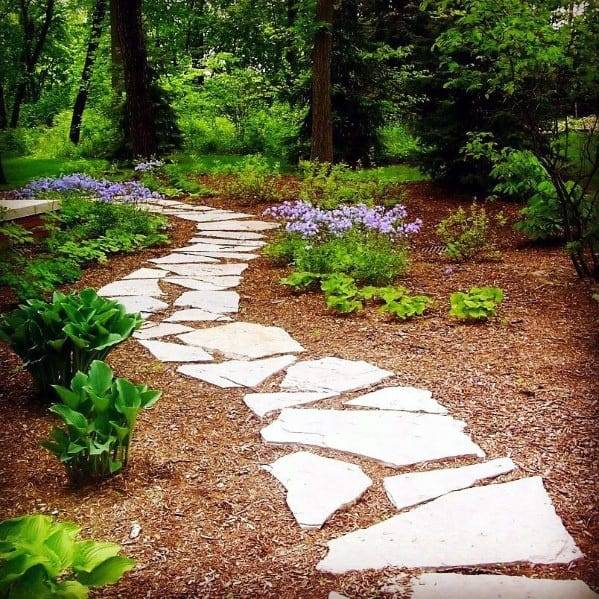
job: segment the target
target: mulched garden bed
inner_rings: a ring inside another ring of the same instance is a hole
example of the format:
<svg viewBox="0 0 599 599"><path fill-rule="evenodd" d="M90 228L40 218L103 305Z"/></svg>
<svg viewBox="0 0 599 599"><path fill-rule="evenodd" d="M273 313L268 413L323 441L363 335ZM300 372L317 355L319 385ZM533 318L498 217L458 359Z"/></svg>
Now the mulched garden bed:
<svg viewBox="0 0 599 599"><path fill-rule="evenodd" d="M597 498L597 306L559 247L531 247L506 228L501 240L503 258L500 262L470 263L451 267L435 251L434 224L465 199L429 184L408 185L406 202L411 216L420 216L426 224L414 244L410 274L403 283L413 291L431 295L437 303L428 316L403 323L391 322L371 308L357 315L341 317L328 314L321 294L293 295L276 281L287 272L262 258L252 261L240 287L241 307L238 319L283 327L308 350L301 357L337 356L367 360L397 373L400 383L428 387L453 416L466 420L473 437L491 458L511 456L521 469L503 480L525 475L541 475L561 518L586 557L571 566L506 566L462 570L561 578L581 578L591 585L599 585L599 559ZM29 375L19 370L19 360L5 347L0 347L0 409L2 452L0 459L0 519L28 512L45 512L83 524L83 535L119 541L139 565L115 587L108 587L95 596L132 598L239 597L324 597L333 589L352 597L379 597L385 585L406 583L401 570L353 573L337 577L315 571L328 540L356 528L372 524L395 513L382 488L381 476L403 472L353 457L376 482L355 506L337 514L319 531L301 531L287 508L283 488L259 466L290 452L291 448L263 445L258 432L273 416L261 422L242 404L243 389L224 390L177 374L175 366L160 363L132 339L110 354L109 361L119 374L164 390L164 395L155 408L142 414L133 446L129 472L95 487L71 489L57 460L38 446L54 422L34 398ZM478 284L500 286L507 295L497 318L485 325L460 325L447 316L449 293ZM114 259L108 265L91 268L73 288L98 287L133 270L149 257L166 253L163 247ZM179 247L191 236L196 224L177 220L171 237ZM247 207L216 198L203 203L260 213L265 206ZM142 527L138 539L128 538L134 521ZM461 459L439 462L444 466L467 464L475 460ZM516 207L498 204L492 210L502 208L513 217ZM341 405L339 398L320 402L321 407ZM275 390L281 374L267 385ZM182 289L171 287L172 298Z"/></svg>

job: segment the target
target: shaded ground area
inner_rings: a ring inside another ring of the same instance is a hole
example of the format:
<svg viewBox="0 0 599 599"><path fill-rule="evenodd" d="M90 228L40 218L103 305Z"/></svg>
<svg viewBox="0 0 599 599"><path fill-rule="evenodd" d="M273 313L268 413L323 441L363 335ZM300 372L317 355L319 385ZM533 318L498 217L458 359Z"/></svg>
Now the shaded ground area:
<svg viewBox="0 0 599 599"><path fill-rule="evenodd" d="M530 248L507 228L502 238L503 261L460 265L446 273L447 264L436 252L433 228L461 199L429 184L411 184L406 200L411 215L423 218L425 229L415 242L411 270L403 285L437 300L429 316L404 323L391 322L372 309L347 318L329 314L319 293L295 296L276 282L286 270L273 267L263 258L252 261L242 283L240 320L282 326L308 350L301 357L337 356L363 359L397 373L402 384L426 387L455 416L466 420L474 440L493 458L510 455L526 475L542 475L560 517L587 558L570 567L514 566L463 570L583 579L591 585L599 584L599 559L597 507L597 308L585 286L577 280L569 260L559 248ZM353 597L376 596L400 571L354 573L336 577L315 572L315 563L324 555L326 541L355 528L370 525L394 513L380 483L373 485L356 506L335 515L321 531L301 531L285 505L284 491L260 466L290 452L292 447L265 446L258 432L272 417L259 421L242 403L243 390L224 390L178 375L172 367L158 362L134 340L129 340L108 358L119 374L164 390L164 396L154 409L143 414L133 445L131 467L127 474L89 489L71 490L58 462L37 445L53 425L43 406L35 403L28 374L18 371L19 361L4 347L0 348L2 364L0 407L2 454L0 458L0 518L39 510L82 523L86 535L122 542L126 553L138 559L138 568L115 587L102 590L101 597L324 597L332 589ZM447 316L450 292L480 284L502 286L507 296L497 319L486 325L463 325ZM166 253L164 248L116 259L107 266L90 269L76 288L101 285L128 273L149 257ZM352 457L373 478L405 472ZM176 246L191 236L195 224L178 221L173 235ZM139 539L128 539L132 522L142 525ZM448 466L475 462L462 458L435 464ZM261 386L262 391L274 390L282 375ZM319 402L320 407L341 405L340 398ZM163 284L172 299L183 290ZM214 200L210 205L239 208L229 202ZM513 216L514 206L503 206ZM328 450L327 456L343 457Z"/></svg>

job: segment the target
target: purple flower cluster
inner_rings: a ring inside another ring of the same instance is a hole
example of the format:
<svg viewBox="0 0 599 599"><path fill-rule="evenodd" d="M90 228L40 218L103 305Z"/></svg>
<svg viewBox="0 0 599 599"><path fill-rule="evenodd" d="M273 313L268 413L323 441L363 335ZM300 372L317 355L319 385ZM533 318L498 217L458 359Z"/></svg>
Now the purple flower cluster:
<svg viewBox="0 0 599 599"><path fill-rule="evenodd" d="M383 206L369 207L363 204L353 205L343 205L333 210L324 210L303 201L288 201L266 210L265 214L287 221L286 228L288 232L298 233L304 237L322 236L327 234L341 235L354 228L375 232L386 235L399 237L419 233L422 222L419 218L410 223L406 223L407 212L404 206L399 205L387 210Z"/></svg>
<svg viewBox="0 0 599 599"><path fill-rule="evenodd" d="M87 193L104 202L118 201L130 203L142 202L150 200L163 199L160 194L152 191L136 181L122 182L112 182L104 179L98 180L84 174L77 173L56 178L46 178L33 181L18 191L18 197L25 199L33 199L38 194L46 192L62 192L79 191Z"/></svg>
<svg viewBox="0 0 599 599"><path fill-rule="evenodd" d="M150 172L163 166L164 162L160 160L150 160L148 161L140 162L134 166L134 171L140 173Z"/></svg>

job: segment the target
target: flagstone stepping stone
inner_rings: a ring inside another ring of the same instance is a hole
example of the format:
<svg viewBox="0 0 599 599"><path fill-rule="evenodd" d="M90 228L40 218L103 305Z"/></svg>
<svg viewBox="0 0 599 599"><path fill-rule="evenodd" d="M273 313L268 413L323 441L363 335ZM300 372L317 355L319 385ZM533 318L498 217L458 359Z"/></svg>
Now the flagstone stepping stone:
<svg viewBox="0 0 599 599"><path fill-rule="evenodd" d="M209 312L213 312L218 314L225 313L237 312L239 308L239 302L240 298L238 293L234 291L187 291L180 296L174 303L175 306L182 307L200 308Z"/></svg>
<svg viewBox="0 0 599 599"><path fill-rule="evenodd" d="M176 311L164 320L167 322L188 322L211 321L217 321L222 322L231 321L231 318L223 314L219 314L196 308L190 308Z"/></svg>
<svg viewBox="0 0 599 599"><path fill-rule="evenodd" d="M181 373L207 382L223 388L244 387L255 387L274 374L287 367L296 360L295 356L288 355L252 361L230 361L217 364L200 365L190 364L179 366L177 371Z"/></svg>
<svg viewBox="0 0 599 599"><path fill-rule="evenodd" d="M198 219L194 219L200 222L208 222L219 221L232 220L244 218L248 218L254 215L249 214L237 212L227 211L220 211L214 210L197 216L202 218Z"/></svg>
<svg viewBox="0 0 599 599"><path fill-rule="evenodd" d="M502 458L486 462L457 468L440 469L423 472L415 472L384 478L384 488L389 498L398 510L413 506L441 496L451 492L469 487L482 480L496 477L514 470L517 466L508 458Z"/></svg>
<svg viewBox="0 0 599 599"><path fill-rule="evenodd" d="M258 257L258 255L253 253L231 252L214 252L210 251L202 253L202 255L214 258L219 258L233 260L252 260Z"/></svg>
<svg viewBox="0 0 599 599"><path fill-rule="evenodd" d="M537 564L568 563L583 556L557 515L540 477L531 477L505 483L482 486L454 492L367 528L357 530L330 541L328 555L316 565L318 570L338 574L353 570L379 569L388 567L411 568L438 568L526 562Z"/></svg>
<svg viewBox="0 0 599 599"><path fill-rule="evenodd" d="M191 243L207 243L216 244L222 247L236 246L246 248L257 249L266 245L265 241L256 240L248 239L250 240L241 239L221 238L205 237L194 237L188 241Z"/></svg>
<svg viewBox="0 0 599 599"><path fill-rule="evenodd" d="M328 599L349 599L348 597L339 593L335 591L331 591L328 596Z"/></svg>
<svg viewBox="0 0 599 599"><path fill-rule="evenodd" d="M190 211L180 212L182 211L165 211L165 213L175 217L190 221L203 223L204 221L202 217L203 213L208 213L208 211L194 213Z"/></svg>
<svg viewBox="0 0 599 599"><path fill-rule="evenodd" d="M280 224L276 223L259 221L243 221L229 220L231 221L226 221L203 223L197 223L197 230L210 231L253 231L255 232L268 230L278 228Z"/></svg>
<svg viewBox="0 0 599 599"><path fill-rule="evenodd" d="M383 370L365 361L354 361L331 357L326 357L318 360L300 362L289 369L286 376L281 385L281 388L302 391L340 392L368 386L376 383L383 379L393 375L390 371Z"/></svg>
<svg viewBox="0 0 599 599"><path fill-rule="evenodd" d="M140 339L152 339L189 332L194 330L193 328L183 325L174 323L162 322L157 324L147 321L141 329L133 333L133 337Z"/></svg>
<svg viewBox="0 0 599 599"><path fill-rule="evenodd" d="M124 306L127 312L134 313L139 312L143 315L159 312L165 310L169 307L167 303L152 297L144 296L111 296L111 299L115 300Z"/></svg>
<svg viewBox="0 0 599 599"><path fill-rule="evenodd" d="M198 231L198 234L200 234L204 237L218 238L222 239L245 240L255 240L264 239L264 235L256 232L244 231Z"/></svg>
<svg viewBox="0 0 599 599"><path fill-rule="evenodd" d="M207 352L197 347L193 347L180 344L153 340L139 340L139 343L142 345L159 360L163 362L207 362L213 360L212 356Z"/></svg>
<svg viewBox="0 0 599 599"><path fill-rule="evenodd" d="M338 460L319 456L309 452L301 451L281 457L272 464L263 466L264 469L278 479L287 490L287 503L300 527L308 529L319 529L338 510L351 505L357 501L372 483L359 466Z"/></svg>
<svg viewBox="0 0 599 599"><path fill-rule="evenodd" d="M201 254L205 252L226 251L234 251L227 249L232 247L236 248L235 251L237 251L238 246L223 246L213 243L195 243L195 244L175 249L174 252L179 253L193 254L197 253ZM243 252L247 248L242 248Z"/></svg>
<svg viewBox="0 0 599 599"><path fill-rule="evenodd" d="M223 276L238 276L246 269L248 265L243 263L237 263L233 264L172 264L164 265L160 264L159 268L170 271L182 276L205 279L206 277Z"/></svg>
<svg viewBox="0 0 599 599"><path fill-rule="evenodd" d="M233 287L236 285L219 285L202 280L189 277L168 277L164 279L167 282L190 289L197 290L223 290L229 287Z"/></svg>
<svg viewBox="0 0 599 599"><path fill-rule="evenodd" d="M218 263L217 259L197 254L172 253L160 258L152 259L148 260L156 264L174 264L197 263Z"/></svg>
<svg viewBox="0 0 599 599"><path fill-rule="evenodd" d="M412 387L387 387L361 396L352 400L344 402L346 405L368 407L389 410L396 410L416 412L423 412L437 414L447 414L447 409L433 399L430 391Z"/></svg>
<svg viewBox="0 0 599 599"><path fill-rule="evenodd" d="M165 271L160 269L148 268L141 268L132 272L128 275L123 278L126 279L159 279L163 278L169 274Z"/></svg>
<svg viewBox="0 0 599 599"><path fill-rule="evenodd" d="M255 359L277 354L303 352L304 348L298 343L282 328L244 322L237 322L217 327L204 329L181 335L177 337L182 341L191 345L197 345L207 349L217 351L232 359Z"/></svg>
<svg viewBox="0 0 599 599"><path fill-rule="evenodd" d="M492 575L466 575L454 573L425 573L412 580L412 599L431 599L435 598L444 599L597 599L599 595L594 592L581 580L568 580L534 579L522 576Z"/></svg>
<svg viewBox="0 0 599 599"><path fill-rule="evenodd" d="M265 442L278 443L294 443L333 449L371 458L391 467L408 465L428 461L460 456L474 455L480 457L485 455L482 449L472 441L470 437L462 431L466 424L449 416L386 411L342 410L309 408L305 409L284 408L276 420L260 431ZM194 334L186 333L178 338Z"/></svg>
<svg viewBox="0 0 599 599"><path fill-rule="evenodd" d="M248 407L258 416L263 417L271 412L280 410L284 408L303 404L310 403L335 396L335 393L302 392L292 393L280 392L282 393L254 393L245 395L243 400Z"/></svg>
<svg viewBox="0 0 599 599"><path fill-rule="evenodd" d="M121 279L105 285L98 290L97 294L105 297L124 296L160 296L164 294L158 285L158 279Z"/></svg>

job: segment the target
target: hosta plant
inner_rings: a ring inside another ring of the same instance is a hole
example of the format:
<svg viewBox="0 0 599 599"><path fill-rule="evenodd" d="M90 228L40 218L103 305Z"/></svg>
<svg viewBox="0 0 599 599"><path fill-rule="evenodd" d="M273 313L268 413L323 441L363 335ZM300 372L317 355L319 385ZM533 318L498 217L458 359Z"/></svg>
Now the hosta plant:
<svg viewBox="0 0 599 599"><path fill-rule="evenodd" d="M49 409L64 421L65 428L55 428L51 434L51 439L42 444L57 456L64 465L72 482L79 483L108 476L121 470L127 463L130 444L138 414L143 409L149 408L160 398L161 392L142 385L136 385L124 378L115 379L109 365L96 359L91 365L88 373L78 372L72 379L70 388L56 385L54 387L62 403L53 404Z"/></svg>
<svg viewBox="0 0 599 599"><path fill-rule="evenodd" d="M40 387L43 394L51 393L51 385L68 385L77 371L86 371L93 360L102 359L117 345L127 339L141 324L141 317L137 314L128 314L123 306L116 301L98 296L92 288L79 293L67 294L55 292L51 302L39 300L29 300L14 311L0 319L0 339L6 341L23 360L26 367Z"/></svg>
<svg viewBox="0 0 599 599"><path fill-rule="evenodd" d="M325 295L325 301L328 308L337 312L345 314L359 310L363 307L363 303L359 298L359 290L353 278L341 273L336 273L322 277L321 288Z"/></svg>
<svg viewBox="0 0 599 599"><path fill-rule="evenodd" d="M115 583L135 565L134 561L119 554L121 549L118 544L76 539L81 527L71 522L57 522L48 516L36 514L20 517L0 522L0 599L87 599L89 587L99 587Z"/></svg>
<svg viewBox="0 0 599 599"><path fill-rule="evenodd" d="M451 308L450 315L462 320L481 321L495 315L497 306L503 301L503 292L500 288L492 287L473 287L467 292L456 292L451 294L450 299Z"/></svg>
<svg viewBox="0 0 599 599"><path fill-rule="evenodd" d="M321 274L304 271L295 271L286 277L280 279L280 283L289 287L295 291L298 292L304 291L315 285L321 278Z"/></svg>
<svg viewBox="0 0 599 599"><path fill-rule="evenodd" d="M406 294L397 299L386 302L380 309L381 312L392 315L401 320L406 320L413 317L422 315L431 304L431 300L427 296L421 295L410 296Z"/></svg>

